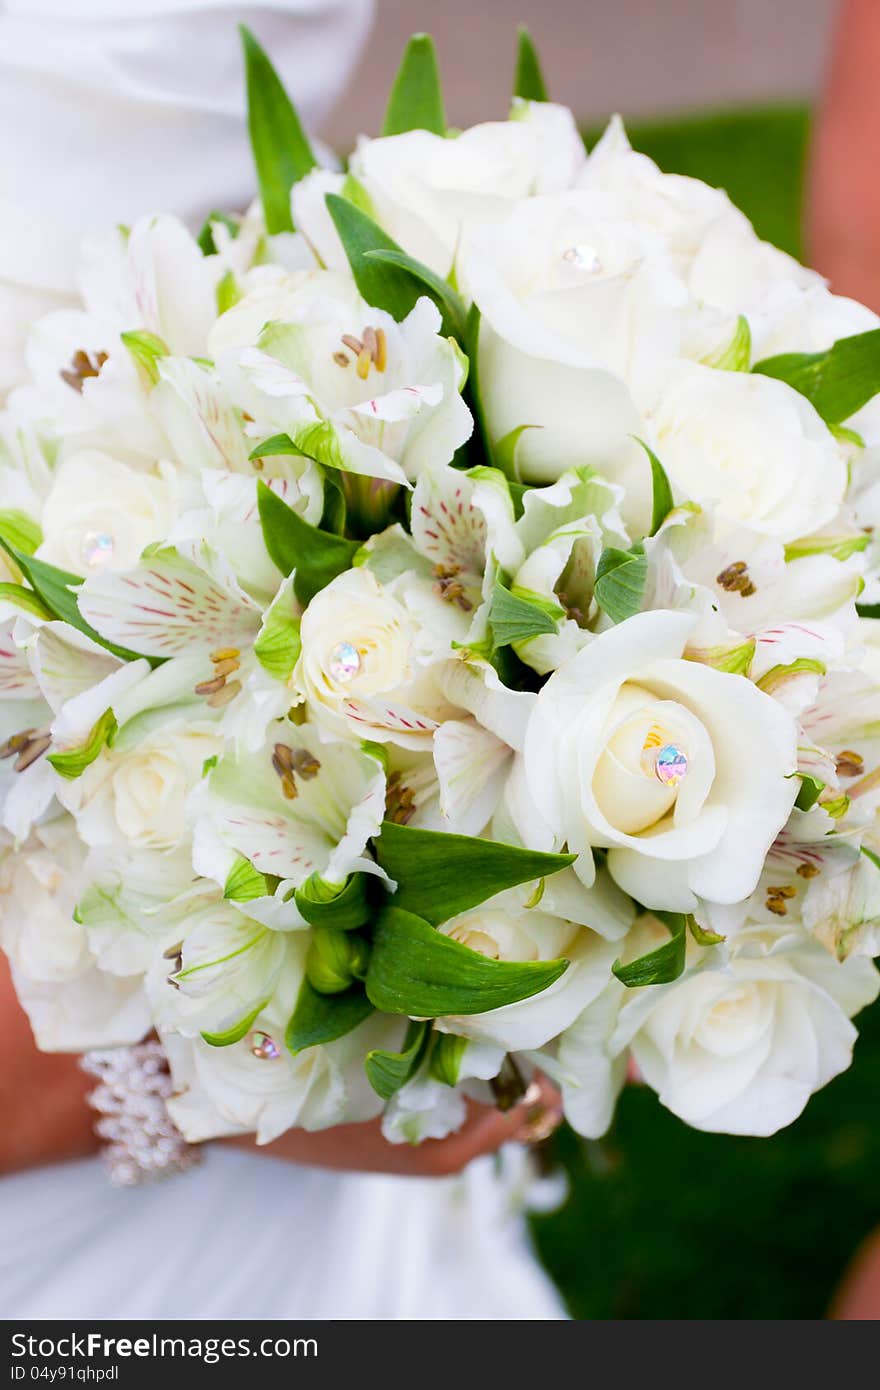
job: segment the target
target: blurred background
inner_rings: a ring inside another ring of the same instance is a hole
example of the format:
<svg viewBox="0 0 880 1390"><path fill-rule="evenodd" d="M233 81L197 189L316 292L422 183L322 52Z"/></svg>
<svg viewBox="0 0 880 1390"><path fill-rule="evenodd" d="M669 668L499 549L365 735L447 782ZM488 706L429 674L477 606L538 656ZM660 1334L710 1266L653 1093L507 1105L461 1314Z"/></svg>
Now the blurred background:
<svg viewBox="0 0 880 1390"><path fill-rule="evenodd" d="M626 1090L613 1131L599 1143L584 1143L568 1131L557 1139L554 1156L567 1170L571 1194L563 1209L532 1221L538 1250L577 1318L818 1318L824 1315L853 1252L880 1218L880 1127L875 1119L880 1077L880 1009L862 1015L854 1067L812 1100L800 1122L771 1140L750 1140L690 1132L643 1088ZM347 96L323 130L337 148L349 149L359 130L378 128L393 75L408 35L425 28L437 39L449 120L462 125L506 113L518 21L531 27L552 97L571 106L591 142L613 110L624 112L632 141L666 168L724 186L763 236L795 254L802 255L802 196L812 108L819 94L835 11L835 0L605 0L445 0L443 7L405 0L378 0L376 26Z"/></svg>

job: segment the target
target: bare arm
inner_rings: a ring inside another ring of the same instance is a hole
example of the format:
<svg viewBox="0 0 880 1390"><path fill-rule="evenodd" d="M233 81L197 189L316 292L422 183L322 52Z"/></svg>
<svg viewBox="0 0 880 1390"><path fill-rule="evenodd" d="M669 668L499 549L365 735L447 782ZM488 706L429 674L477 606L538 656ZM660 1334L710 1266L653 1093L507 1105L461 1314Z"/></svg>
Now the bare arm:
<svg viewBox="0 0 880 1390"><path fill-rule="evenodd" d="M17 1002L4 956L0 952L0 1055L4 1059L0 1076L0 1174L90 1155L98 1150L85 1094L94 1083L81 1072L75 1057L38 1053L26 1018ZM388 1144L382 1136L378 1120L367 1124L346 1125L312 1134L293 1130L269 1146L258 1149L250 1139L230 1141L241 1147L300 1164L336 1169L430 1176L440 1176L458 1171L477 1155L492 1152L513 1136L529 1117L529 1107L520 1106L503 1115L494 1110L472 1104L463 1130L443 1141L427 1141L419 1147ZM555 1108L557 1096L548 1085L545 1091L547 1104Z"/></svg>
<svg viewBox="0 0 880 1390"><path fill-rule="evenodd" d="M808 195L808 250L812 264L829 278L833 291L857 298L880 312L880 61L880 4L875 0L842 0L822 105L817 118Z"/></svg>

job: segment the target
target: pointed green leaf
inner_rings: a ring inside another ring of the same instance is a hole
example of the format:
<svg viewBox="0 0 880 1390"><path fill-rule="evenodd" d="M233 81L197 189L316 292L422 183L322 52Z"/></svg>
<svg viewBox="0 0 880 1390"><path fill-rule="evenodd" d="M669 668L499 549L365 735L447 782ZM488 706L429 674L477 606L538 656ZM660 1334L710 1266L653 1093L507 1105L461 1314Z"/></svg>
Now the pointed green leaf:
<svg viewBox="0 0 880 1390"><path fill-rule="evenodd" d="M33 590L18 584L4 582L0 582L0 600L9 602L23 611L45 620L51 619L53 614Z"/></svg>
<svg viewBox="0 0 880 1390"><path fill-rule="evenodd" d="M369 920L370 912L366 889L366 878L364 874L351 874L343 885L329 883L314 872L294 893L295 903L302 916L310 925L331 927L341 930L349 930L361 927Z"/></svg>
<svg viewBox="0 0 880 1390"><path fill-rule="evenodd" d="M829 425L843 423L868 403L880 390L880 328L840 339L825 352L806 354L790 353L772 357L756 363L751 370L783 381L805 396Z"/></svg>
<svg viewBox="0 0 880 1390"><path fill-rule="evenodd" d="M227 876L223 893L225 899L236 902L246 902L272 895L279 881L277 877L266 875L260 871L246 858L239 856L234 863Z"/></svg>
<svg viewBox="0 0 880 1390"><path fill-rule="evenodd" d="M0 510L0 537L7 545L27 555L33 555L43 539L39 523L22 511L15 509Z"/></svg>
<svg viewBox="0 0 880 1390"><path fill-rule="evenodd" d="M702 359L702 364L720 370L749 371L751 358L751 333L748 319L740 314L731 342Z"/></svg>
<svg viewBox="0 0 880 1390"><path fill-rule="evenodd" d="M290 677L301 652L300 619L295 610L289 579L281 587L264 615L260 630L254 644L254 653L263 668L278 681L286 682Z"/></svg>
<svg viewBox="0 0 880 1390"><path fill-rule="evenodd" d="M157 384L159 377L158 361L169 354L169 349L165 342L155 334L145 331L129 331L120 333L121 340L129 352L145 383L149 388Z"/></svg>
<svg viewBox="0 0 880 1390"><path fill-rule="evenodd" d="M650 464L652 476L652 518L650 536L656 535L668 515L674 508L673 496L668 477L662 464L656 455L643 439L635 438L646 454Z"/></svg>
<svg viewBox="0 0 880 1390"><path fill-rule="evenodd" d="M227 270L218 282L215 289L215 298L218 316L222 315L239 302L242 297L233 270Z"/></svg>
<svg viewBox="0 0 880 1390"><path fill-rule="evenodd" d="M415 34L409 41L393 85L382 129L382 136L392 136L419 129L443 136L446 132L446 120L439 73L433 39L426 33Z"/></svg>
<svg viewBox="0 0 880 1390"><path fill-rule="evenodd" d="M647 557L641 544L637 542L628 552L615 548L606 548L600 556L596 571L594 591L597 602L615 623L620 623L641 610L647 581Z"/></svg>
<svg viewBox="0 0 880 1390"><path fill-rule="evenodd" d="M518 29L518 43L517 62L514 83L514 96L524 100L545 102L549 100L547 90L536 49L530 32L526 26L520 25Z"/></svg>
<svg viewBox="0 0 880 1390"><path fill-rule="evenodd" d="M452 1034L437 1033L429 1062L429 1071L432 1078L450 1087L457 1085L464 1055L469 1039Z"/></svg>
<svg viewBox="0 0 880 1390"><path fill-rule="evenodd" d="M265 543L270 557L285 576L295 572L294 589L298 600L305 606L311 598L339 574L350 568L359 544L325 532L305 521L262 482L258 479L258 505Z"/></svg>
<svg viewBox="0 0 880 1390"><path fill-rule="evenodd" d="M670 941L625 965L618 958L612 966L613 973L625 986L632 988L671 982L681 975L685 964L689 915L660 912L654 912L655 916L665 924L670 932Z"/></svg>
<svg viewBox="0 0 880 1390"><path fill-rule="evenodd" d="M375 1011L361 984L355 985L343 993L329 995L319 993L304 979L299 992L296 1007L286 1030L285 1040L288 1050L294 1055L311 1047L331 1042L354 1030Z"/></svg>
<svg viewBox="0 0 880 1390"><path fill-rule="evenodd" d="M367 1053L365 1060L366 1074L372 1088L386 1102L415 1075L420 1066L430 1039L431 1028L429 1022L413 1022L408 1026L402 1050L398 1052L376 1049Z"/></svg>
<svg viewBox="0 0 880 1390"><path fill-rule="evenodd" d="M558 605L524 591L509 591L500 581L496 580L491 600L488 619L496 647L522 642L541 634L555 633L560 619L565 616L564 610Z"/></svg>
<svg viewBox="0 0 880 1390"><path fill-rule="evenodd" d="M47 760L59 775L69 780L76 780L95 761L104 747L112 741L117 729L117 723L113 710L108 708L95 724L83 744L75 748L47 754Z"/></svg>
<svg viewBox="0 0 880 1390"><path fill-rule="evenodd" d="M249 131L267 229L270 235L293 230L290 206L290 193L293 185L318 165L294 107L268 56L246 26L239 26L244 52L247 93Z"/></svg>
<svg viewBox="0 0 880 1390"><path fill-rule="evenodd" d="M139 654L117 646L106 640L81 617L74 590L84 582L81 576L76 576L16 549L5 541L0 533L0 546L9 556L30 584L38 599L53 617L65 622L84 634L101 647L124 660L141 659ZM153 667L163 664L163 658L146 658Z"/></svg>
<svg viewBox="0 0 880 1390"><path fill-rule="evenodd" d="M360 294L367 303L390 313L395 320L402 321L412 309L423 290L418 280L408 271L368 256L368 252L384 250L404 254L401 248L366 214L346 199L328 192L325 201L343 246Z"/></svg>
<svg viewBox="0 0 880 1390"><path fill-rule="evenodd" d="M417 283L420 293L426 293L437 305L443 316L443 331L447 336L452 335L464 344L466 336L467 309L458 293L439 275L421 262L401 250L378 248L364 252L366 260L398 268L413 278Z"/></svg>
<svg viewBox="0 0 880 1390"><path fill-rule="evenodd" d="M214 1047L223 1047L231 1045L241 1040L249 1031L255 1020L266 1006L269 1000L264 1000L250 1013L227 1030L220 1033L201 1032L201 1036L205 1042Z"/></svg>
<svg viewBox="0 0 880 1390"><path fill-rule="evenodd" d="M384 908L378 916L366 982L367 994L376 1007L386 1012L426 1018L480 1013L521 1001L544 990L562 975L568 964L565 960L508 962L487 958L438 931L425 919L394 905Z"/></svg>
<svg viewBox="0 0 880 1390"><path fill-rule="evenodd" d="M240 230L240 224L233 218L223 211L214 210L206 218L200 230L196 239L202 254L206 256L218 253L213 228L215 224L222 224L229 233L232 239L237 238Z"/></svg>
<svg viewBox="0 0 880 1390"><path fill-rule="evenodd" d="M435 925L475 906L505 889L555 873L573 862L575 855L546 853L463 835L427 830L386 821L375 844L378 863L398 885L393 901L395 906L417 914Z"/></svg>

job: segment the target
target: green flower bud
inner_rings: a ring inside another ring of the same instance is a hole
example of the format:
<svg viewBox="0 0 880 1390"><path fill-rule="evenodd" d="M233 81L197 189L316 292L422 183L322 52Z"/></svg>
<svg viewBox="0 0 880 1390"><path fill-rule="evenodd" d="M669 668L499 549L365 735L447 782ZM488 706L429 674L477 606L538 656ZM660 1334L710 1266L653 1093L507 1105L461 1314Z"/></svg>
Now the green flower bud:
<svg viewBox="0 0 880 1390"><path fill-rule="evenodd" d="M306 974L309 982L316 991L326 994L338 993L347 989L355 980L364 978L369 960L369 946L366 940L353 932L327 927L315 927L306 960Z"/></svg>

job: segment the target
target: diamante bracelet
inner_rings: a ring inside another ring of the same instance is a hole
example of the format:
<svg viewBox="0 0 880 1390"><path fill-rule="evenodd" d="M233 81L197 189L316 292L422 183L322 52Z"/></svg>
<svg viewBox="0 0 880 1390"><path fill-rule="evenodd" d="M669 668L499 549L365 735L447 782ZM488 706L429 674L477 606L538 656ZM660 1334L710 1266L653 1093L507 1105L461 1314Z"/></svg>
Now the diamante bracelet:
<svg viewBox="0 0 880 1390"><path fill-rule="evenodd" d="M116 1186L132 1186L184 1172L197 1165L202 1159L202 1147L187 1143L171 1119L166 1103L174 1090L162 1044L152 1039L128 1047L90 1051L81 1058L81 1068L100 1082L87 1096L88 1104L99 1114L94 1130L106 1142L102 1153L110 1180Z"/></svg>

